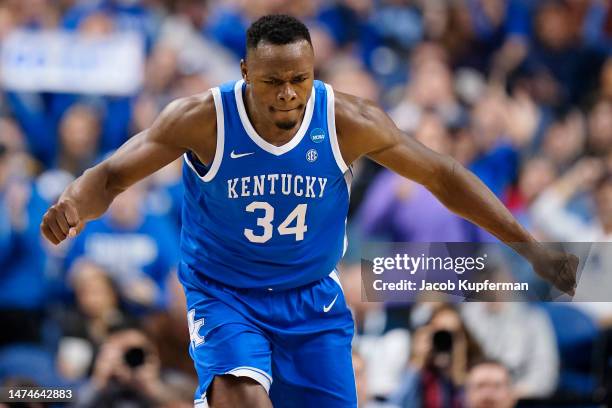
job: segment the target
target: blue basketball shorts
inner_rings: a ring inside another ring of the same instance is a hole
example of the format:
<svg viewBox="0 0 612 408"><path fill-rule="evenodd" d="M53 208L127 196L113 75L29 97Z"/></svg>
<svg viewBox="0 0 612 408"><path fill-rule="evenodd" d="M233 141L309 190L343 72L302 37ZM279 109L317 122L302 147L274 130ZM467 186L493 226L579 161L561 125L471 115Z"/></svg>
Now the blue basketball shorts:
<svg viewBox="0 0 612 408"><path fill-rule="evenodd" d="M357 404L351 349L354 326L352 316L346 304L337 273L333 271L328 277L303 287L281 291L273 291L231 288L211 280L198 279L197 287L190 279L182 279L187 299L188 321L191 340L189 350L198 375L199 385L194 398L196 408L208 407L205 394L216 375L229 375L249 377L260 383L268 393L275 408L325 407L330 408L355 408ZM185 273L194 274L184 263L178 276L186 277Z"/></svg>

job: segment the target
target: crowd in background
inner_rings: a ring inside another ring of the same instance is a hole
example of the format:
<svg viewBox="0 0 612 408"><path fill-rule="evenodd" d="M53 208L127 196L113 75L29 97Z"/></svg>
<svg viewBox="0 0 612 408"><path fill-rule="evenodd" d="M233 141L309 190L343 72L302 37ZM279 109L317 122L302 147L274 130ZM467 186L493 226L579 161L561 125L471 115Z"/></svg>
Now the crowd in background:
<svg viewBox="0 0 612 408"><path fill-rule="evenodd" d="M4 385L64 385L76 389L80 407L110 407L118 401L130 401L137 406L191 407L197 380L187 350L189 344L184 295L175 275L181 222L181 159L121 194L101 219L90 222L82 234L55 247L40 238L39 226L42 215L71 181L151 123L163 107L175 98L197 93L240 76L239 61L245 54L245 31L252 20L267 13L290 13L308 24L315 50L316 75L339 90L381 103L400 128L435 151L451 155L479 176L525 227L542 241L612 242L612 2L605 0L0 0L0 46L18 31L60 30L84 37L129 32L140 36L145 57L143 84L132 96L9 89L0 87L0 382ZM355 164L348 228L352 245L340 269L345 293L357 323L354 362L361 407L511 407L519 400L546 406L574 401L576 406L597 406L610 396L612 305L604 303L575 304L489 303L397 305L361 302L358 243L373 239L422 242L493 242L494 237L447 211L425 188L394 174L363 158Z"/></svg>

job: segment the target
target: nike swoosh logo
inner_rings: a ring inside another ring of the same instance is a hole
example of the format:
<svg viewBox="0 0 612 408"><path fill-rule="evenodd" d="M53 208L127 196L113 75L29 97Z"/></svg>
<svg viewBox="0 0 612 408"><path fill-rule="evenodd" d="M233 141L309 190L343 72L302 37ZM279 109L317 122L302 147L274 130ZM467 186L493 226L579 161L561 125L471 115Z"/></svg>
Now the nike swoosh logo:
<svg viewBox="0 0 612 408"><path fill-rule="evenodd" d="M324 305L323 309L324 313L325 313L329 312L335 303L338 297L338 294L336 294L336 295L330 304L327 306Z"/></svg>
<svg viewBox="0 0 612 408"><path fill-rule="evenodd" d="M237 154L233 151L232 151L230 155L231 158L234 159L242 157L247 156L254 154L254 152L245 153Z"/></svg>

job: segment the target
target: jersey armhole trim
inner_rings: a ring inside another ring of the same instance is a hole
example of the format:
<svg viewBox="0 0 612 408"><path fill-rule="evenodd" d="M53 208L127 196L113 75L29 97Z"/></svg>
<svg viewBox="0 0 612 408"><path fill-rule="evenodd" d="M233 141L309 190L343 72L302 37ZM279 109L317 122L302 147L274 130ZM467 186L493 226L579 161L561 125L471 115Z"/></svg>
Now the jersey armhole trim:
<svg viewBox="0 0 612 408"><path fill-rule="evenodd" d="M342 173L345 174L349 169L342 157L337 137L335 121L335 102L334 93L332 88L329 84L325 84L327 95L327 114L328 132L330 139L331 146L334 157L337 164Z"/></svg>
<svg viewBox="0 0 612 408"><path fill-rule="evenodd" d="M211 89L213 96L215 105L217 124L217 128L216 149L214 158L209 170L202 179L203 181L208 182L212 180L218 171L223 157L224 149L224 141L225 137L224 130L225 129L224 122L224 116L223 105L220 91L218 87Z"/></svg>
<svg viewBox="0 0 612 408"><path fill-rule="evenodd" d="M216 114L216 146L214 158L210 166L208 166L208 171L202 177L197 171L189 158L187 153L184 154L184 159L187 164L202 181L207 182L212 181L218 171L222 161L224 150L224 116L223 105L219 88L217 87L211 89L214 101Z"/></svg>

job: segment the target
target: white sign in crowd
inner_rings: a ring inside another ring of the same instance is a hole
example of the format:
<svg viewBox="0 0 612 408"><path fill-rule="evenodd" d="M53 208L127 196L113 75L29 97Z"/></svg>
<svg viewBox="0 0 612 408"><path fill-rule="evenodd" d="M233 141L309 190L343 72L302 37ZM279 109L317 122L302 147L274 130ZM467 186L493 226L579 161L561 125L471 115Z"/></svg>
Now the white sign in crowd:
<svg viewBox="0 0 612 408"><path fill-rule="evenodd" d="M29 31L24 30L14 32L5 39L0 46L0 79L2 88L9 90L39 92L43 91L108 95L131 95L138 91L142 84L144 72L144 41L139 34L131 32L116 33L101 37L86 37L75 32L59 31Z"/></svg>

